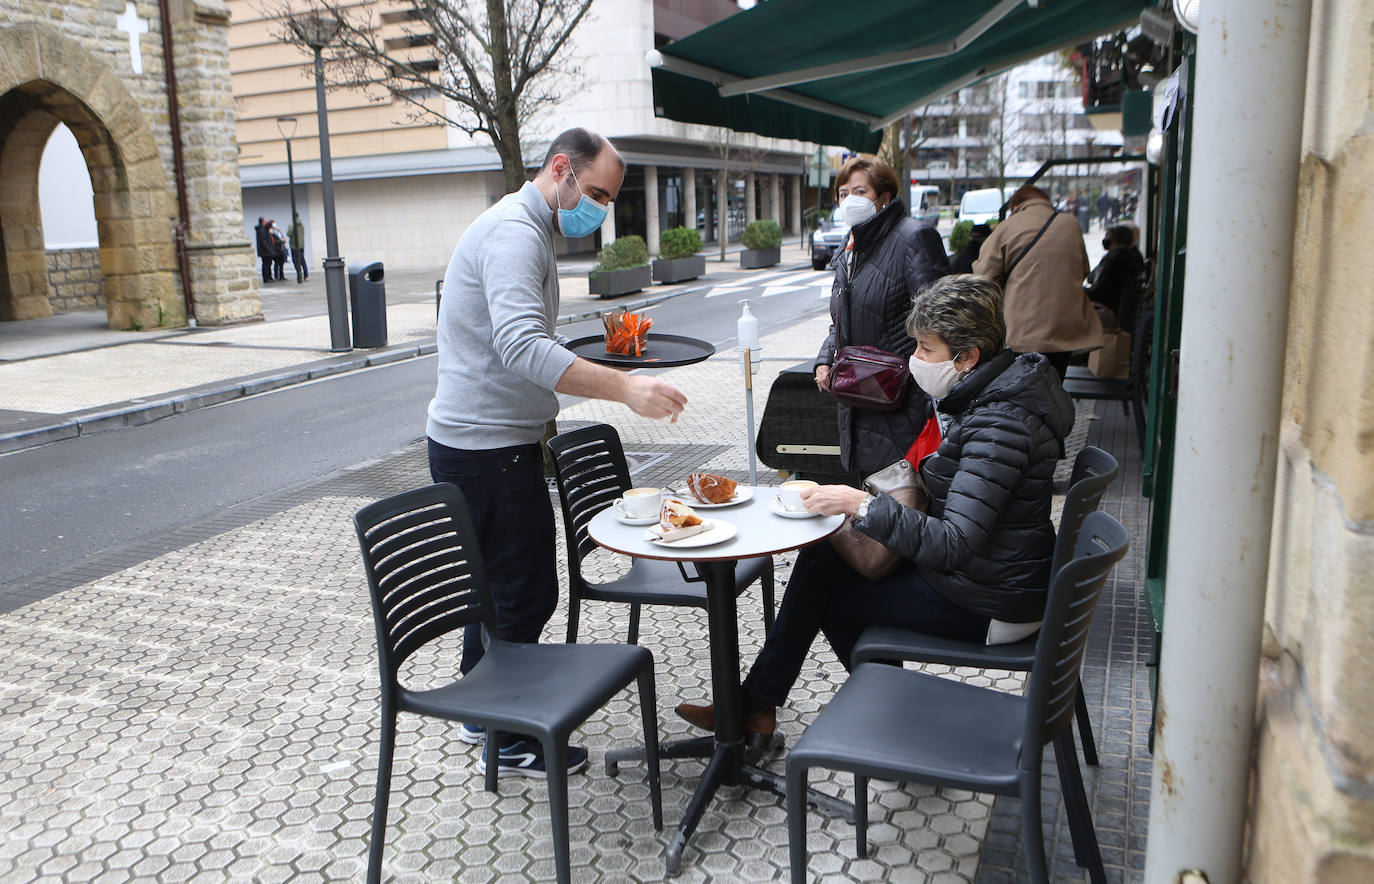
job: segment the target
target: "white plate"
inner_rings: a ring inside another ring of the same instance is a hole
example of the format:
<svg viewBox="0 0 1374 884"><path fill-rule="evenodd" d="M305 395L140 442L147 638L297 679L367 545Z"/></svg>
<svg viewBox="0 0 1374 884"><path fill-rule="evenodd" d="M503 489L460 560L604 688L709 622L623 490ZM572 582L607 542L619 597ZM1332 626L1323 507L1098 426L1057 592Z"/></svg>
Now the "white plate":
<svg viewBox="0 0 1374 884"><path fill-rule="evenodd" d="M610 507L613 518L620 523L630 526L644 526L654 524L659 521L659 516L656 515L645 518L637 518L627 515L624 511L619 501L613 501Z"/></svg>
<svg viewBox="0 0 1374 884"><path fill-rule="evenodd" d="M680 495L673 495L674 499L680 500L695 509L713 509L734 506L749 501L754 495L753 487L740 485L736 489L734 497L730 501L716 504L699 502L690 492Z"/></svg>
<svg viewBox="0 0 1374 884"><path fill-rule="evenodd" d="M795 519L806 519L818 517L823 514L806 511L797 512L785 509L782 505L778 496L775 496L770 499L770 508L773 514L784 518Z"/></svg>
<svg viewBox="0 0 1374 884"><path fill-rule="evenodd" d="M648 541L656 545L674 549L704 547L724 542L736 536L738 530L735 524L721 520L703 519L703 523L709 526L708 530L674 541L666 541L645 536Z"/></svg>

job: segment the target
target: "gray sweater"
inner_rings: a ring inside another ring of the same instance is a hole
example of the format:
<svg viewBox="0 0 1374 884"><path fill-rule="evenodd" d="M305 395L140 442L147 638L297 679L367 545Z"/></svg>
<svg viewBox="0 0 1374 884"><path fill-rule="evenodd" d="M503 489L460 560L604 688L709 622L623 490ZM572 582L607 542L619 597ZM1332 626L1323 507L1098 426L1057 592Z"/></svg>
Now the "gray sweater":
<svg viewBox="0 0 1374 884"><path fill-rule="evenodd" d="M539 442L546 422L557 416L558 404L554 388L576 357L555 340L554 325L560 300L553 239L553 213L539 189L527 182L519 191L507 195L480 216L461 236L445 274L438 326L438 379L436 393L428 408L427 436L451 448L484 450Z"/></svg>

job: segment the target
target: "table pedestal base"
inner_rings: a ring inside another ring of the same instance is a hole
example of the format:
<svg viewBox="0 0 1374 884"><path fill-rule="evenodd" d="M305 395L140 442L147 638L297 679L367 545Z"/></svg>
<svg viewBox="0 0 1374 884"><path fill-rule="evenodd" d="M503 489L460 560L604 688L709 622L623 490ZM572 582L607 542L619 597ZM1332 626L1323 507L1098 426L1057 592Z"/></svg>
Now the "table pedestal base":
<svg viewBox="0 0 1374 884"><path fill-rule="evenodd" d="M675 877L680 873L682 853L720 785L739 786L763 789L785 798L785 778L756 765L764 755L783 748L782 737L742 744L718 744L712 735L664 744L660 748L660 758L710 758L697 789L690 800L666 852L666 877ZM851 825L855 823L855 807L851 804L813 789L807 789L807 804L815 810L842 818ZM606 773L617 777L621 762L644 760L645 752L642 747L615 750L606 754Z"/></svg>

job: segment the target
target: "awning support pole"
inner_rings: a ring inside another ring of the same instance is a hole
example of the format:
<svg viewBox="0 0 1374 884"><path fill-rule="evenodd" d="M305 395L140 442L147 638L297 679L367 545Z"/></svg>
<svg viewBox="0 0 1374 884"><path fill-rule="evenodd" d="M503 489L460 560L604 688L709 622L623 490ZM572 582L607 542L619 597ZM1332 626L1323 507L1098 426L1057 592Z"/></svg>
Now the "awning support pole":
<svg viewBox="0 0 1374 884"><path fill-rule="evenodd" d="M1311 6L1310 0L1265 4L1262 14L1249 0L1211 0L1203 5L1198 44L1189 203L1199 215L1189 225L1173 486L1157 723L1145 882L1175 884L1185 869L1200 869L1213 882L1243 881L1241 868L1276 471Z"/></svg>

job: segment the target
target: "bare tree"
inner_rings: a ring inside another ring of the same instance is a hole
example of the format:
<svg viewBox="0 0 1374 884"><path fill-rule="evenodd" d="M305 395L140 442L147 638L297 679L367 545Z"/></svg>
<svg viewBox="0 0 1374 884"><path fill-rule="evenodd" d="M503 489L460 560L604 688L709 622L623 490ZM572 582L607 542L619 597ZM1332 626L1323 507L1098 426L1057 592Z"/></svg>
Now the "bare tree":
<svg viewBox="0 0 1374 884"><path fill-rule="evenodd" d="M756 169L761 163L766 152L758 146L758 136L737 132L724 127L714 129L710 141L721 162L721 167L717 181L717 194L719 221L717 225L717 234L720 250L720 261L725 261L729 235L729 197L734 179L740 175Z"/></svg>
<svg viewBox="0 0 1374 884"><path fill-rule="evenodd" d="M569 55L569 37L586 16L593 0L419 0L378 11L379 4L359 4L354 0L266 0L263 12L284 22L276 34L281 41L299 46L303 43L284 23L294 15L325 15L342 22L338 36L325 51L326 76L331 86L383 92L406 105L412 119L448 124L472 136L487 135L501 159L507 191L518 190L526 179L521 133L546 108L557 103L582 74Z"/></svg>

